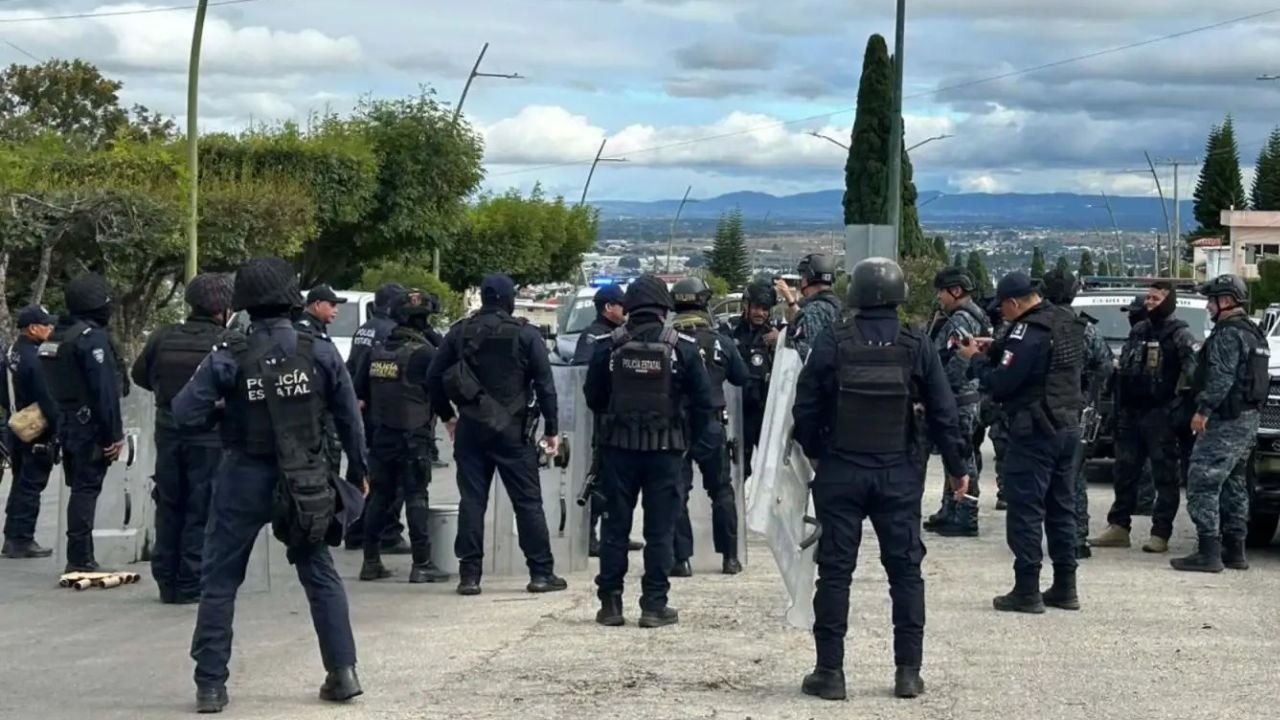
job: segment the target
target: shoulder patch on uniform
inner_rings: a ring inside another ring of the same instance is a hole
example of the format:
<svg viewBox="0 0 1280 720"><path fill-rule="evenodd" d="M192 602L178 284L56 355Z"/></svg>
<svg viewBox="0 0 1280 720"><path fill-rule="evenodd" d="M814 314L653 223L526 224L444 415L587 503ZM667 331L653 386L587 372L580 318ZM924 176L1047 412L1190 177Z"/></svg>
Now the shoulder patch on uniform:
<svg viewBox="0 0 1280 720"><path fill-rule="evenodd" d="M1192 347L1195 352L1199 352L1203 346L1203 342L1192 342Z"/></svg>
<svg viewBox="0 0 1280 720"><path fill-rule="evenodd" d="M1000 362L1001 366L1006 368L1011 366L1013 364L1015 357L1011 351L1005 350L1003 354Z"/></svg>
<svg viewBox="0 0 1280 720"><path fill-rule="evenodd" d="M764 355L757 353L751 355L751 365L758 367L763 365L765 360Z"/></svg>
<svg viewBox="0 0 1280 720"><path fill-rule="evenodd" d="M91 326L86 325L80 333L81 336L85 336L91 333L93 329Z"/></svg>
<svg viewBox="0 0 1280 720"><path fill-rule="evenodd" d="M1024 339L1028 326L1026 322L1018 322L1011 330L1009 336L1012 339L1017 339L1019 340Z"/></svg>
<svg viewBox="0 0 1280 720"><path fill-rule="evenodd" d="M697 344L697 339L694 337L681 332L676 331L676 334L678 338L687 342L693 343Z"/></svg>
<svg viewBox="0 0 1280 720"><path fill-rule="evenodd" d="M105 353L104 349L100 348L96 348L92 350L92 355L96 362L103 364L105 360Z"/></svg>

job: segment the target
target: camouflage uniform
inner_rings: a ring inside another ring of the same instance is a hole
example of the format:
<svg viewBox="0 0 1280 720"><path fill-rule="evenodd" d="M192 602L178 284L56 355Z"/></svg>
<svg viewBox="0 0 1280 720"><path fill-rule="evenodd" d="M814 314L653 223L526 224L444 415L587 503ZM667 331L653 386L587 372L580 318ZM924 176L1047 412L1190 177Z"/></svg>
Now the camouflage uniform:
<svg viewBox="0 0 1280 720"><path fill-rule="evenodd" d="M1250 354L1259 342L1251 332L1240 325L1219 319L1212 333L1200 351L1199 360L1204 366L1198 376L1196 401L1198 412L1209 416L1206 429L1198 438L1192 451L1187 492L1188 511L1201 537L1245 538L1248 529L1249 501L1246 472L1258 431L1260 414L1254 406L1244 405L1237 417L1224 419L1221 415L1230 395L1246 391L1250 383Z"/></svg>
<svg viewBox="0 0 1280 720"><path fill-rule="evenodd" d="M828 288L802 299L798 302L799 310L788 328L786 338L787 346L796 349L803 360L807 358L811 345L821 331L835 324L842 310L842 305L834 292Z"/></svg>
<svg viewBox="0 0 1280 720"><path fill-rule="evenodd" d="M995 469L997 489L997 506L1004 502L1004 461L1007 447L1008 431L1005 414L999 404L991 399L989 395L984 395L981 402L981 414L983 423L989 428L989 435L993 443ZM992 337L999 341L1007 334L1010 327L1009 323L1002 321L995 328ZM975 448L977 453L981 452L981 448Z"/></svg>
<svg viewBox="0 0 1280 720"><path fill-rule="evenodd" d="M1107 343L1098 333L1094 324L1090 323L1085 329L1084 362L1082 376L1086 398L1096 403L1114 368L1114 357ZM1086 463L1088 459L1084 454L1082 445L1076 473L1075 509L1078 544L1085 545L1088 536L1089 522Z"/></svg>
<svg viewBox="0 0 1280 720"><path fill-rule="evenodd" d="M976 306L971 298L967 298L948 314L945 321L935 324L932 340L933 348L939 355L950 386L956 399L961 435L970 444L965 453L967 460L967 472L970 477L969 493L977 498L980 494L978 465L975 461L976 450L971 443L979 421L981 397L977 380L969 376L970 362L955 352L954 345L958 338L965 336L976 337L988 336L991 331L984 312ZM939 518L952 523L963 523L975 531L977 526L977 507L966 508L960 514L954 496L944 488Z"/></svg>

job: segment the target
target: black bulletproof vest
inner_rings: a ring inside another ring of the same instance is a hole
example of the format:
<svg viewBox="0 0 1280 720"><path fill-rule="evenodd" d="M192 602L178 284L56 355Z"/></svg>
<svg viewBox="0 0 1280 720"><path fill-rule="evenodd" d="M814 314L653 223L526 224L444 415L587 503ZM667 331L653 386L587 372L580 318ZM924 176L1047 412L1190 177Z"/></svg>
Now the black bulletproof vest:
<svg viewBox="0 0 1280 720"><path fill-rule="evenodd" d="M757 328L744 318L735 330L734 338L737 342L740 353L747 365L752 381L744 391L744 398L758 405L764 404L771 375L773 359L772 350L763 338L772 327L767 324Z"/></svg>
<svg viewBox="0 0 1280 720"><path fill-rule="evenodd" d="M514 318L503 311L492 313L480 313L467 320L462 332L461 361L469 365L486 394L500 405L509 409L527 407L529 388L526 379L526 361L520 347L519 337L525 325L525 320ZM470 405L459 408L464 416L468 414Z"/></svg>
<svg viewBox="0 0 1280 720"><path fill-rule="evenodd" d="M724 387L727 371L727 358L721 345L722 341L721 336L714 329L707 327L699 327L696 333L695 337L699 346L699 351L709 378L711 394L711 402L713 409L723 409L726 405Z"/></svg>
<svg viewBox="0 0 1280 720"><path fill-rule="evenodd" d="M92 332L92 326L82 321L78 321L69 325L57 327L48 340L39 347L39 354L50 394L61 409L74 411L91 406L92 400L76 357L75 347L80 338Z"/></svg>
<svg viewBox="0 0 1280 720"><path fill-rule="evenodd" d="M419 431L429 424L431 414L427 393L420 383L409 382L409 367L412 356L424 344L407 342L398 345L385 344L375 347L371 352L369 370L370 394L370 416L376 424L396 431Z"/></svg>
<svg viewBox="0 0 1280 720"><path fill-rule="evenodd" d="M646 451L685 450L683 415L678 407L675 366L675 350L678 336L672 328L662 328L656 343L635 338L631 330L624 326L615 330L611 337L613 345L610 358L611 390L608 412L602 422L605 445L629 450ZM636 335L649 328L635 328Z"/></svg>
<svg viewBox="0 0 1280 720"><path fill-rule="evenodd" d="M1118 376L1120 394L1125 406L1148 407L1167 403L1175 398L1182 369L1180 356L1174 340L1177 332L1189 328L1185 321L1170 317L1157 326L1149 320L1140 321L1132 330L1121 353Z"/></svg>
<svg viewBox="0 0 1280 720"><path fill-rule="evenodd" d="M298 333L296 351L293 356L277 360L271 357L275 345L269 333L260 333L231 345L238 364L234 390L227 400L227 411L223 424L224 441L227 446L253 456L274 456L276 451L276 436L293 438L297 446L318 452L322 436L320 419L322 406L313 351L313 337L305 333ZM273 424L265 399L267 392L275 392L280 401L282 422ZM268 363L279 378L274 388L265 387L263 376Z"/></svg>
<svg viewBox="0 0 1280 720"><path fill-rule="evenodd" d="M902 330L890 344L872 344L865 340L853 318L844 318L836 324L838 394L832 426L832 448L837 451L851 453L895 453L907 451L911 446L913 385L911 376L921 342Z"/></svg>
<svg viewBox="0 0 1280 720"><path fill-rule="evenodd" d="M1193 384L1194 391L1198 393L1204 389L1208 376L1209 366L1207 353L1212 343L1226 341L1220 332L1227 327L1241 328L1249 354L1242 359L1241 366L1236 369L1235 382L1225 401L1216 409L1215 414L1222 419L1234 419L1247 410L1260 410L1266 402L1269 392L1270 377L1269 372L1269 349L1261 329L1244 315L1236 315L1215 324L1209 337L1200 349Z"/></svg>
<svg viewBox="0 0 1280 720"><path fill-rule="evenodd" d="M1087 320L1079 317L1068 308L1043 303L1021 317L1018 321L1044 328L1050 332L1052 348L1042 383L1025 383L1016 397L1006 402L1006 408L1012 412L1019 409L1030 409L1049 422L1055 430L1079 425L1080 417L1084 404L1081 388L1084 348L1084 334Z"/></svg>
<svg viewBox="0 0 1280 720"><path fill-rule="evenodd" d="M155 391L155 399L158 407L168 409L172 401L194 374L199 365L224 335L224 330L211 322L189 322L166 327L156 347L156 358L152 368L151 384Z"/></svg>

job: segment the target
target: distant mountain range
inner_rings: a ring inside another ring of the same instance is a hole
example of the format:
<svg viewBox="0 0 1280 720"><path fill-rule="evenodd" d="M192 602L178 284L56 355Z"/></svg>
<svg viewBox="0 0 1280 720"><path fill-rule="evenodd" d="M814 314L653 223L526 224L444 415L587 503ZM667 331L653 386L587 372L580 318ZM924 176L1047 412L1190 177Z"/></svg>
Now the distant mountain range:
<svg viewBox="0 0 1280 720"><path fill-rule="evenodd" d="M1101 196L1066 193L1032 194L984 194L976 193L946 194L935 191L923 191L917 203L922 222L934 225L984 225L1073 229L1110 229L1111 223ZM737 192L688 203L683 210L682 219L713 219L736 207L741 209L746 222L753 225L762 222L767 213L770 220L839 225L843 192L838 189L778 197L760 192ZM1110 197L1116 223L1122 230L1143 231L1167 227L1158 197ZM662 200L653 202L594 201L605 220L648 220L673 218L680 200ZM1180 219L1184 229L1195 228L1191 201L1182 201ZM1167 205L1172 219L1172 202Z"/></svg>

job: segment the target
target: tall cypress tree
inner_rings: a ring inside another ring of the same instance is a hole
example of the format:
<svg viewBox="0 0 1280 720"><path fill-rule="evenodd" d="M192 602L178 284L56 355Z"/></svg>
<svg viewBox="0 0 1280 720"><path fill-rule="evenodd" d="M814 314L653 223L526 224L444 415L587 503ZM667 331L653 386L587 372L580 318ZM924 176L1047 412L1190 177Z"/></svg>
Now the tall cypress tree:
<svg viewBox="0 0 1280 720"><path fill-rule="evenodd" d="M1220 233L1222 229L1220 218L1221 211L1233 208L1242 209L1246 207L1245 194L1241 177L1239 155L1232 119L1229 115L1221 126L1215 126L1211 131L1207 142L1204 161L1194 194L1194 215L1201 228L1192 236Z"/></svg>
<svg viewBox="0 0 1280 720"><path fill-rule="evenodd" d="M1255 176L1251 192L1251 208L1255 210L1272 211L1280 210L1280 128L1273 130L1267 143L1260 152L1255 168Z"/></svg>
<svg viewBox="0 0 1280 720"><path fill-rule="evenodd" d="M1097 274L1101 276L1109 276L1113 273L1108 260L1104 258L1098 263Z"/></svg>
<svg viewBox="0 0 1280 720"><path fill-rule="evenodd" d="M1083 250L1081 254L1078 269L1078 274L1082 276L1091 275L1095 274L1094 263L1092 253L1088 250Z"/></svg>
<svg viewBox="0 0 1280 720"><path fill-rule="evenodd" d="M952 264L953 267L964 267L963 255L958 250L954 257Z"/></svg>
<svg viewBox="0 0 1280 720"><path fill-rule="evenodd" d="M722 216L718 223L712 249L706 254L708 271L727 282L730 288L739 288L745 286L749 273L749 263L747 255L740 209L735 208L726 216Z"/></svg>
<svg viewBox="0 0 1280 720"><path fill-rule="evenodd" d="M842 202L845 224L888 224L887 209L889 143L894 122L892 64L886 41L880 34L872 34L866 47L858 94L857 108L845 170L846 186ZM916 257L931 255L934 249L925 239L919 223L916 201L918 193L913 181L913 169L905 149L904 140L902 156L902 224L899 241L900 255Z"/></svg>
<svg viewBox="0 0 1280 720"><path fill-rule="evenodd" d="M984 294L993 288L992 281L982 256L978 251L974 250L969 253L966 264L966 269L974 282L977 290Z"/></svg>
<svg viewBox="0 0 1280 720"><path fill-rule="evenodd" d="M1030 269L1030 274L1032 278L1042 278L1046 270L1044 256L1039 246L1033 246L1033 254Z"/></svg>

